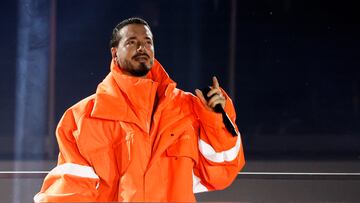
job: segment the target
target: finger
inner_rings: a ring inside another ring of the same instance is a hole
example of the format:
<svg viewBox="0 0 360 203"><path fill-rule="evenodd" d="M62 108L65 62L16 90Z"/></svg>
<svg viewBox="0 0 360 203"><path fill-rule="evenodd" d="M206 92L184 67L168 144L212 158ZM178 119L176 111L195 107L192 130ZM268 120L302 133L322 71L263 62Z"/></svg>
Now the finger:
<svg viewBox="0 0 360 203"><path fill-rule="evenodd" d="M200 89L195 89L196 96L197 96L204 105L207 105L207 102L203 95L202 91L198 90Z"/></svg>
<svg viewBox="0 0 360 203"><path fill-rule="evenodd" d="M208 92L207 96L210 97L211 97L215 94L222 95L222 93L220 89L218 88L213 88Z"/></svg>
<svg viewBox="0 0 360 203"><path fill-rule="evenodd" d="M219 84L217 79L216 76L213 76L212 81L213 79L213 87L215 88L219 88Z"/></svg>
<svg viewBox="0 0 360 203"><path fill-rule="evenodd" d="M225 103L225 98L223 96L219 95L215 95L209 100L208 105L209 107L214 108L217 104L221 104L221 105L224 109Z"/></svg>
<svg viewBox="0 0 360 203"><path fill-rule="evenodd" d="M224 110L225 104L225 100L215 100L213 103L209 104L209 106L211 109L215 109L215 108L219 103Z"/></svg>

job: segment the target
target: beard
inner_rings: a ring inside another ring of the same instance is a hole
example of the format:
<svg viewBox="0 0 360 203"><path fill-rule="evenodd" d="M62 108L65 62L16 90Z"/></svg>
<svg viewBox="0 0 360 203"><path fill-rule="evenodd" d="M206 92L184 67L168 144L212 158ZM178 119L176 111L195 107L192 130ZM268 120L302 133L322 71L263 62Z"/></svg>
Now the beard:
<svg viewBox="0 0 360 203"><path fill-rule="evenodd" d="M137 64L133 64L135 63L127 60L125 60L123 65L120 65L120 63L118 62L122 69L122 70L127 72L129 74L136 77L141 77L146 76L149 71L150 71L153 64L153 60L150 60L150 64L148 64L145 62L140 62L136 61Z"/></svg>
<svg viewBox="0 0 360 203"><path fill-rule="evenodd" d="M141 62L143 63L138 63L140 64L136 67L138 68L130 68L130 70L128 70L129 73L134 76L138 77L142 77L146 75L150 71L151 67L150 67L145 63Z"/></svg>

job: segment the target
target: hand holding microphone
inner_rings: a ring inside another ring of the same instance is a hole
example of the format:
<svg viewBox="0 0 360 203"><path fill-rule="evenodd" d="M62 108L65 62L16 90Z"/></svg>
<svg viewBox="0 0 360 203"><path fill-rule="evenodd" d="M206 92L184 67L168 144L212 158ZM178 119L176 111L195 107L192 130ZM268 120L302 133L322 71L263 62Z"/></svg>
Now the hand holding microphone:
<svg viewBox="0 0 360 203"><path fill-rule="evenodd" d="M226 99L223 95L219 86L219 84L216 77L214 75L213 80L213 86L204 88L201 91L198 89L195 90L196 94L200 99L201 101L208 109L217 113L221 113L222 114L223 122L226 128L233 136L237 136L236 128L227 114L224 110Z"/></svg>

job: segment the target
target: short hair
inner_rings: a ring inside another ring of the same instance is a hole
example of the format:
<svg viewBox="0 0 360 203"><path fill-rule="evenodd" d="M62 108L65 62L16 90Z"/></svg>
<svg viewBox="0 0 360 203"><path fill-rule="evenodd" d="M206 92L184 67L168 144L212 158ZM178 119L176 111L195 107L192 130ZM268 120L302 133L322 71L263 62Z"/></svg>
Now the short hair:
<svg viewBox="0 0 360 203"><path fill-rule="evenodd" d="M119 35L119 31L124 27L127 25L132 24L140 24L147 26L150 30L150 27L148 23L144 20L142 18L136 17L133 17L126 19L117 24L115 28L113 30L110 42L110 48L118 46L120 39L121 41L121 36Z"/></svg>

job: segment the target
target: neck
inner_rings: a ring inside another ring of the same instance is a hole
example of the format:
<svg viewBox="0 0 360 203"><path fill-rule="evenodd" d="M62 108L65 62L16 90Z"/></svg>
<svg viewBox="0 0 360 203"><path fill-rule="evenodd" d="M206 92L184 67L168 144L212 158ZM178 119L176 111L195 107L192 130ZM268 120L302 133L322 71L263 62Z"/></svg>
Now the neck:
<svg viewBox="0 0 360 203"><path fill-rule="evenodd" d="M147 74L143 76L138 76L130 73L130 72L123 70L122 71L122 72L124 75L136 78L140 78L145 79L147 78Z"/></svg>

